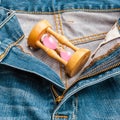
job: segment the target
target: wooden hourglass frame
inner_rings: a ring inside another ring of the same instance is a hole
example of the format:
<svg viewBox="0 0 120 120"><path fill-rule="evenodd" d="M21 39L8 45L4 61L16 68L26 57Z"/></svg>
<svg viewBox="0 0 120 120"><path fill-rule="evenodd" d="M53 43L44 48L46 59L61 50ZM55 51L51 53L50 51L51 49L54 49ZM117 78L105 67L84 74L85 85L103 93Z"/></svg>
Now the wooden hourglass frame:
<svg viewBox="0 0 120 120"><path fill-rule="evenodd" d="M51 26L47 20L43 20L39 22L33 27L33 28L30 33L28 38L28 42L27 40L29 46L33 48L40 48L44 50L49 56L57 60L63 64L64 64L66 73L71 77L75 75L81 68L82 70L82 68L87 61L89 57L91 52L90 51L89 49L82 48L78 48L75 46L70 42L69 41L66 37L57 33L53 31ZM68 61L66 61L59 56L56 51L45 46L44 46L42 42L40 41L43 35L46 34L46 33L50 35L51 35L56 38L59 43L68 47L72 49L73 51L74 49L74 52L71 57Z"/></svg>

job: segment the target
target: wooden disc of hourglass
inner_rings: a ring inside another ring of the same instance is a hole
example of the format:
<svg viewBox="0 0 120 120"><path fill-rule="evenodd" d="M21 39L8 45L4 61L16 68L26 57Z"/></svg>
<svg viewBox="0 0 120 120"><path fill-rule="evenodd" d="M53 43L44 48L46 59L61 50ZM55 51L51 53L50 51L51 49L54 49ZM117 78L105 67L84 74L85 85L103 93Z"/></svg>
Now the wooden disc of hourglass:
<svg viewBox="0 0 120 120"><path fill-rule="evenodd" d="M55 59L64 64L66 73L71 77L75 75L81 68L82 70L82 68L87 61L90 55L90 50L88 49L82 48L78 48L75 46L70 42L69 41L66 37L55 32L50 28L52 28L48 21L46 20L41 20L43 21L38 22L33 28L30 33L28 39L28 45L31 47L36 48L40 48L44 50L49 56ZM75 51L72 55L70 59L67 61L66 61L59 56L56 52L56 51L49 48L43 45L41 41L40 41L43 35L46 34L46 33L55 37L59 43L65 45Z"/></svg>

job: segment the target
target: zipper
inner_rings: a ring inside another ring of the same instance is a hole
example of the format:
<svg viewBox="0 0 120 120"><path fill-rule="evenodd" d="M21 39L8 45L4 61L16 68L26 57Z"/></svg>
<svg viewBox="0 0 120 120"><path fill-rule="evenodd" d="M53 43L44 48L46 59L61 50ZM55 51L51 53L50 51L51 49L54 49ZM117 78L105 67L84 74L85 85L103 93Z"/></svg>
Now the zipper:
<svg viewBox="0 0 120 120"><path fill-rule="evenodd" d="M81 80L91 77L95 76L103 72L107 72L106 71L114 68L120 66L120 62L106 69L100 71L94 74L95 73L89 74L87 75L82 77L73 83L70 87L63 91L63 94L61 96L57 96L56 101L58 103L60 103L69 89L75 84Z"/></svg>
<svg viewBox="0 0 120 120"><path fill-rule="evenodd" d="M55 89L53 85L51 85L51 88L53 93L55 97L55 102L58 103L65 97L62 95L61 96L59 95L58 94Z"/></svg>
<svg viewBox="0 0 120 120"><path fill-rule="evenodd" d="M62 95L61 96L57 96L56 101L58 97L59 99L60 100L56 102L61 102L68 90L74 85L81 80L91 77L95 76L99 74L107 71L116 67L120 66L120 62L117 63L107 68L99 70L98 72L94 72L96 69L97 68L93 69L92 73L90 73L86 75L86 74L82 76L78 79L72 83L72 85L68 87L68 88L64 90ZM117 45L116 45L114 50L120 47L120 44L119 44ZM112 60L111 59L111 61L112 61ZM103 65L104 65L104 64L103 63Z"/></svg>

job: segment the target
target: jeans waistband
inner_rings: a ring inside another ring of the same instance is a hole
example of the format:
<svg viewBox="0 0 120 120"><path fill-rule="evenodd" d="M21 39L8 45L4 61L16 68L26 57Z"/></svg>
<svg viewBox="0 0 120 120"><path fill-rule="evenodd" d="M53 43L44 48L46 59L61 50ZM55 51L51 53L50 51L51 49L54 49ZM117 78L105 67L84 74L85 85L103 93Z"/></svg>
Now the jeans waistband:
<svg viewBox="0 0 120 120"><path fill-rule="evenodd" d="M78 10L97 11L95 10L100 11L120 11L120 1L118 0L111 0L107 1L103 0L91 0L93 1L89 0L67 0L63 1L59 0L36 0L38 1L25 0L27 1L23 0L19 1L19 0L14 1L12 0L1 0L0 3L1 1L1 6L6 7L6 8L15 10L20 11L24 11L36 13L46 12L51 13L60 12L69 11Z"/></svg>

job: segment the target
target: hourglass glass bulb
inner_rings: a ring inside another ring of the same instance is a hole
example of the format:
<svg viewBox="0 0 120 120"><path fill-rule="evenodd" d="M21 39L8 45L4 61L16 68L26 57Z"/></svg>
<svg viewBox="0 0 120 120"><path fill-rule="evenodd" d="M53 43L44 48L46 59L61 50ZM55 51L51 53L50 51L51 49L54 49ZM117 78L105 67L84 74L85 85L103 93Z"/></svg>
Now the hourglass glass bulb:
<svg viewBox="0 0 120 120"><path fill-rule="evenodd" d="M42 43L43 41L44 46L45 46L51 49L55 50L57 47L57 42L54 38L47 34L43 35L43 37L41 39Z"/></svg>
<svg viewBox="0 0 120 120"><path fill-rule="evenodd" d="M71 58L72 55L71 52L67 51L60 51L60 55L62 59L63 58L66 62L67 61Z"/></svg>

